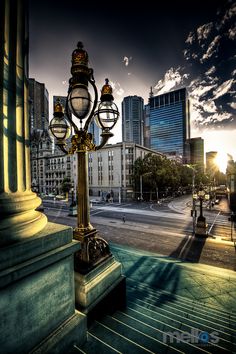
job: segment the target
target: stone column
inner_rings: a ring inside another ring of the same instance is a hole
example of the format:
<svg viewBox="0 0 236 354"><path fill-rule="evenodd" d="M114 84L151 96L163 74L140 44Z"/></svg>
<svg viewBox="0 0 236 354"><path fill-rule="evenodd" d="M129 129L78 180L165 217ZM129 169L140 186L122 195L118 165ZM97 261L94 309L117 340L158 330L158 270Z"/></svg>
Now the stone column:
<svg viewBox="0 0 236 354"><path fill-rule="evenodd" d="M30 159L29 124L28 103L28 87L27 83L28 69L28 16L25 16L28 5L26 0L1 0L0 5L0 229L0 247L7 245L34 235L45 227L47 220L46 215L34 210L40 205L41 201L31 190Z"/></svg>

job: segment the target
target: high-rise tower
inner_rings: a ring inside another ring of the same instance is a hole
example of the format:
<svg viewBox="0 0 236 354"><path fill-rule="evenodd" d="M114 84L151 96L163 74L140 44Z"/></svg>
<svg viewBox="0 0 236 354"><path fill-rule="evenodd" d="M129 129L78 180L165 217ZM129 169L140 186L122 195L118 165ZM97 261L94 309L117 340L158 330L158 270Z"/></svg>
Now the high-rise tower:
<svg viewBox="0 0 236 354"><path fill-rule="evenodd" d="M184 88L178 90L149 98L150 112L149 122L150 130L150 148L168 155L177 157L182 159L183 162L189 162L189 150L187 141L190 137L190 126L189 105L189 101L187 97L187 90Z"/></svg>
<svg viewBox="0 0 236 354"><path fill-rule="evenodd" d="M122 140L126 142L132 142L143 146L143 131L144 109L144 101L142 97L134 95L136 96L126 96L122 102Z"/></svg>
<svg viewBox="0 0 236 354"><path fill-rule="evenodd" d="M36 79L30 78L29 81L29 104L30 126L30 132L32 133L33 130L48 130L49 118L49 95L44 83L40 83L35 80Z"/></svg>

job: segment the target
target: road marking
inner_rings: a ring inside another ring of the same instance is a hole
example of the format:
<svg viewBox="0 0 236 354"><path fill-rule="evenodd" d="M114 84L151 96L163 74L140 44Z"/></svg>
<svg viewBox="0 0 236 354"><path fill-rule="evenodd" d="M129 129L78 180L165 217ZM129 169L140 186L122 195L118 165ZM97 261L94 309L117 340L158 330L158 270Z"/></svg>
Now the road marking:
<svg viewBox="0 0 236 354"><path fill-rule="evenodd" d="M91 212L91 216L101 213L104 213L104 210L102 210L95 212Z"/></svg>
<svg viewBox="0 0 236 354"><path fill-rule="evenodd" d="M215 223L218 216L220 215L221 211L218 212L220 213L218 213L213 221L213 222L208 232L208 234L210 234L213 227Z"/></svg>
<svg viewBox="0 0 236 354"><path fill-rule="evenodd" d="M189 235L187 241L187 243L186 241L180 253L178 258L182 258L182 256L184 252L192 237L192 236Z"/></svg>

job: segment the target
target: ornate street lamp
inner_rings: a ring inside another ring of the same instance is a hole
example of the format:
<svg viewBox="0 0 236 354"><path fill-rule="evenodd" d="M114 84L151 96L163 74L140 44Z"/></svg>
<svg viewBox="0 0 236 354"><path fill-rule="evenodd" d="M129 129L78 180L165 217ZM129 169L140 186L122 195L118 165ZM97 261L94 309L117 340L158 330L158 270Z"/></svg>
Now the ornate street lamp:
<svg viewBox="0 0 236 354"><path fill-rule="evenodd" d="M76 256L75 269L84 274L111 255L108 244L106 241L97 235L97 231L90 223L89 197L88 180L88 151L93 151L101 149L113 135L111 131L115 125L119 117L117 105L113 102L112 89L107 78L102 89L100 101L98 104L98 94L93 75L93 69L88 67L88 53L83 49L83 45L80 41L72 54L72 63L71 72L72 76L69 81L69 86L64 115L62 104L58 100L55 106L54 117L51 121L49 128L55 139L55 143L59 146L62 151L68 154L72 154L77 153L78 159L78 191L77 222L77 226L74 230L74 238L81 242L81 250ZM102 136L101 144L97 146L93 143L93 135L88 132L90 124L94 121L102 129L101 138ZM70 139L71 146L68 149L66 140L70 135L71 129L73 133ZM94 92L93 99L88 90L89 83L92 87Z"/></svg>

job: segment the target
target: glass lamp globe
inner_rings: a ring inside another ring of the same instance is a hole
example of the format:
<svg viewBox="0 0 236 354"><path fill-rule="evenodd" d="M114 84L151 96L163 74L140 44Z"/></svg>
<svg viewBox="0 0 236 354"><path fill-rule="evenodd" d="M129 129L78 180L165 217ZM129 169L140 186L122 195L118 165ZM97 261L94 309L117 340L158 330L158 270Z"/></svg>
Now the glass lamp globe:
<svg viewBox="0 0 236 354"><path fill-rule="evenodd" d="M108 130L110 131L115 125L119 117L119 112L117 107L115 103L111 101L102 101L104 102L100 102L97 110L94 115L96 124L103 130Z"/></svg>
<svg viewBox="0 0 236 354"><path fill-rule="evenodd" d="M73 114L76 117L81 120L85 118L88 114L90 110L91 104L91 97L88 91L87 86L83 85L78 85L72 89L68 96L68 105L70 110Z"/></svg>
<svg viewBox="0 0 236 354"><path fill-rule="evenodd" d="M66 119L64 118L54 117L51 121L49 127L49 131L51 132L52 136L58 140L62 140L61 141L66 139L70 136L71 130L69 125Z"/></svg>

